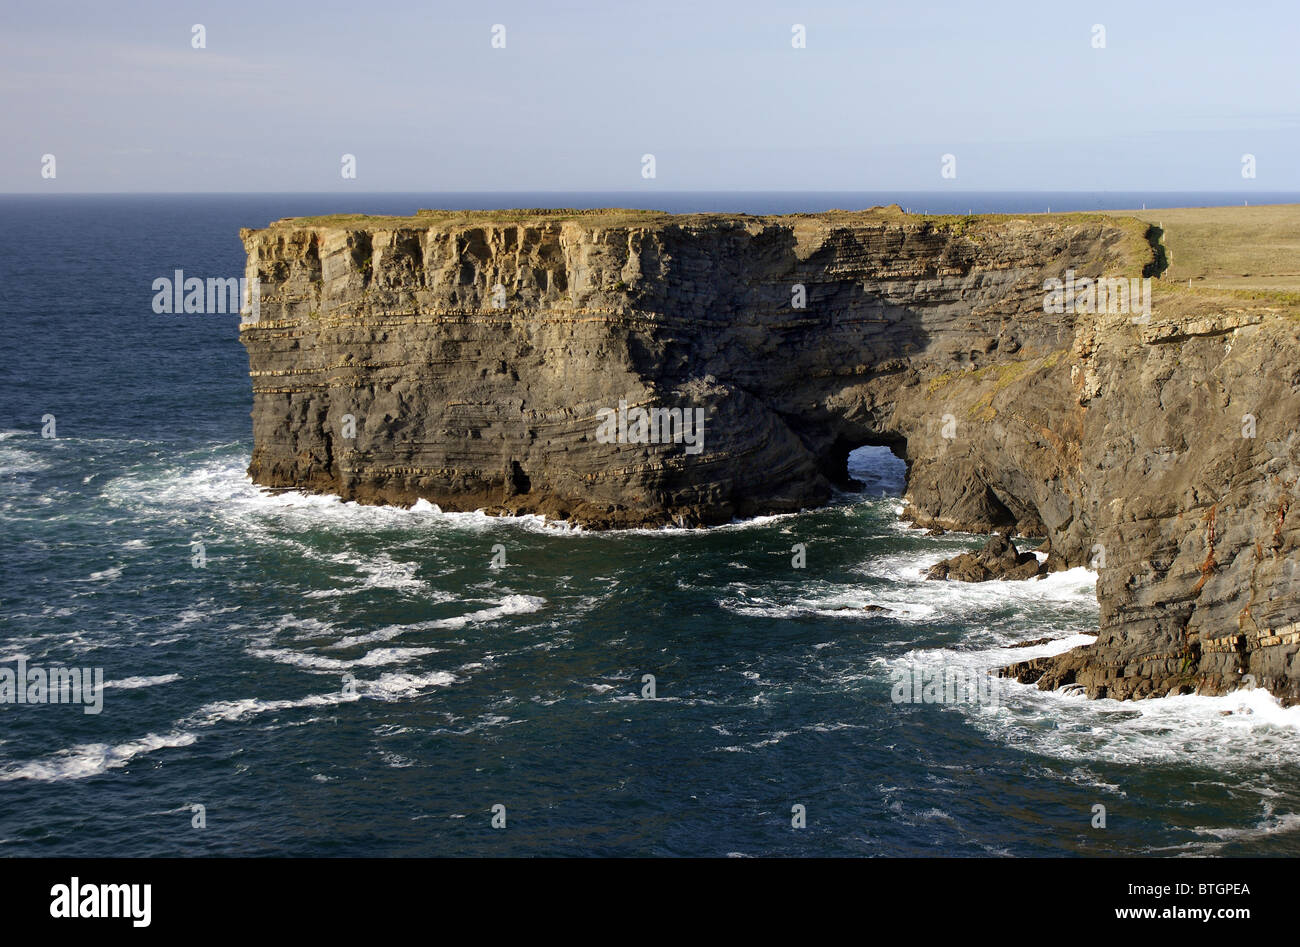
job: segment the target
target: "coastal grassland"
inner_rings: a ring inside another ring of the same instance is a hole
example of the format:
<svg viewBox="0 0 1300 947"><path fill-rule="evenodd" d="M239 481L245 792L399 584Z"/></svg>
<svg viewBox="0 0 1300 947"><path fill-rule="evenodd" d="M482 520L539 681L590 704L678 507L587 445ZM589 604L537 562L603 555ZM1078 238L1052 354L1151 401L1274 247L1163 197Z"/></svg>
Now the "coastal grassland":
<svg viewBox="0 0 1300 947"><path fill-rule="evenodd" d="M1113 212L1133 216L1162 228L1170 266L1161 276L1166 284L1187 286L1188 279L1194 288L1243 292L1242 300L1272 298L1280 294L1300 294L1300 204L1188 208Z"/></svg>
<svg viewBox="0 0 1300 947"><path fill-rule="evenodd" d="M646 223L675 216L660 211L615 208L586 210L581 209L520 208L499 210L448 210L420 209L412 216L349 214L332 214L287 218L273 222L271 227L334 227L346 229L424 229L430 226L531 225L579 220L600 226L614 226Z"/></svg>
<svg viewBox="0 0 1300 947"><path fill-rule="evenodd" d="M1116 226L1124 232L1121 245L1105 248L1113 266L1115 249L1120 259L1132 262L1133 271L1156 270L1155 290L1167 305L1189 313L1216 307L1276 305L1286 311L1300 313L1300 204L1010 215L906 214L898 205L807 214L771 215L721 214L678 214L635 208L463 210L422 209L408 217L347 214L287 218L270 224L270 229L312 228L354 230L451 228L502 225L539 226L573 221L600 228L708 227L724 222L739 227L790 226L804 243L818 247L826 231L835 227L882 223L920 224L979 243L987 235L1043 224ZM1161 246L1168 257L1160 261Z"/></svg>
<svg viewBox="0 0 1300 947"><path fill-rule="evenodd" d="M412 216L398 216L351 214L333 214L288 218L272 222L271 228L417 229L457 227L521 225L530 226L576 221L595 227L618 227L709 226L724 222L739 224L801 223L805 221L832 224L908 219L896 205L859 211L833 211L815 214L757 215L738 213L707 213L679 214L649 209L621 208L577 209L569 208L532 208L469 210L420 209Z"/></svg>

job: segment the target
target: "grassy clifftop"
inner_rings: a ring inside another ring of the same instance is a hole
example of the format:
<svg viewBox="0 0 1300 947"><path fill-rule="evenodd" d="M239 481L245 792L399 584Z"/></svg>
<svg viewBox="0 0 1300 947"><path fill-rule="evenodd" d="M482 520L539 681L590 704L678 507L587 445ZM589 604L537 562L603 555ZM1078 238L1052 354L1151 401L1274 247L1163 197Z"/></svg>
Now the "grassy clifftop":
<svg viewBox="0 0 1300 947"><path fill-rule="evenodd" d="M1160 228L1155 235L1165 248L1167 266L1157 282L1157 293L1180 310L1253 301L1276 303L1288 309L1300 307L1300 205L1245 206L1114 211L1041 215L944 215L906 214L897 204L857 211L834 210L822 213L779 215L718 214L674 214L653 210L625 208L577 209L526 208L499 210L458 210L422 209L410 217L348 214L288 218L273 222L267 229L295 229L392 230L514 225L533 226L572 222L600 228L706 227L722 224L764 226L785 224L800 232L883 223L935 228L977 240L989 232L1024 226L1106 223L1120 228L1128 234L1123 256L1134 261L1150 260L1151 227Z"/></svg>
<svg viewBox="0 0 1300 947"><path fill-rule="evenodd" d="M724 223L848 226L885 222L926 226L962 233L975 233L984 228L1037 222L1035 215L988 214L954 215L908 214L895 204L860 210L832 210L823 212L776 215L758 215L743 213L701 213L679 214L649 209L621 208L578 209L566 208L527 208L471 210L422 209L410 216L339 214L285 218L271 223L269 229L310 227L370 229L420 229L465 226L502 225L535 225L574 222L600 227L708 226ZM1067 224L1117 222L1115 218L1134 216L1129 214L1061 213L1048 217L1054 223Z"/></svg>
<svg viewBox="0 0 1300 947"><path fill-rule="evenodd" d="M1115 212L1132 215L1162 228L1170 265L1163 277L1168 282L1186 284L1190 279L1194 288L1300 293L1300 205L1280 205L1189 208Z"/></svg>

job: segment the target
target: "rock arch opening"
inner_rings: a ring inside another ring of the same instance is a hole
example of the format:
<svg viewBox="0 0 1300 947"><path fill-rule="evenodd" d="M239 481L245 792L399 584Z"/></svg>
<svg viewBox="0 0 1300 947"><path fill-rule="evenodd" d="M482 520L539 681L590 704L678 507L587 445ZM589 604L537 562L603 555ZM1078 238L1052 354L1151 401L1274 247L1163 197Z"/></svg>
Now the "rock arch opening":
<svg viewBox="0 0 1300 947"><path fill-rule="evenodd" d="M886 444L866 444L851 450L846 457L846 476L852 486L863 493L876 496L902 496L906 490L907 464L897 449Z"/></svg>

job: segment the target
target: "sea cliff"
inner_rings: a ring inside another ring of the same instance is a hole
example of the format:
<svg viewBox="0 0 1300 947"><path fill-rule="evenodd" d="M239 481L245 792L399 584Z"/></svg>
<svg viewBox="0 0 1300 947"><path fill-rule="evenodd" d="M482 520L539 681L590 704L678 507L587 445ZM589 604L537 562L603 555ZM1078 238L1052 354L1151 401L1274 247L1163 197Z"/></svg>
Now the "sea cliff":
<svg viewBox="0 0 1300 947"><path fill-rule="evenodd" d="M823 504L846 479L847 454L863 444L887 445L908 463L905 515L919 525L1043 537L1060 563L1096 568L1102 619L1096 644L1008 669L1022 681L1119 698L1263 685L1288 703L1300 700L1300 583L1293 574L1300 535L1292 499L1300 473L1300 347L1296 297L1277 292L1182 287L1169 279L1169 250L1161 226L1126 214L926 217L890 209L767 217L612 210L423 211L410 218L300 217L242 233L258 304L240 327L254 379L252 479L269 487L326 492L366 503L435 502L444 509L540 513L596 528L710 524ZM1094 279L1134 290L1120 305L1097 304ZM699 413L703 430L684 434L668 421ZM1063 306L1054 279L1078 288Z"/></svg>

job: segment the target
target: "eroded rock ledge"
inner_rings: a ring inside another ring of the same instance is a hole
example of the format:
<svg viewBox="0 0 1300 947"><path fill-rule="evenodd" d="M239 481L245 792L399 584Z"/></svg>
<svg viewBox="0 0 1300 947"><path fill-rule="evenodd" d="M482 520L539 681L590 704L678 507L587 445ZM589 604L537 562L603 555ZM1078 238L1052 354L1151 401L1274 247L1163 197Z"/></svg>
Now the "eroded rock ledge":
<svg viewBox="0 0 1300 947"><path fill-rule="evenodd" d="M1147 224L1127 216L918 217L885 208L866 212L764 217L613 211L422 212L411 218L302 218L243 232L250 280L260 284L259 314L240 327L253 376L255 445L249 473L261 485L334 493L362 502L407 504L422 497L448 510L540 513L597 527L712 523L823 504L856 446L886 444L908 462L907 515L919 525L1046 537L1063 564L1096 566L1102 625L1096 645L1011 669L1046 688L1078 682L1093 696L1136 697L1173 691L1232 689L1246 673L1286 701L1300 700L1300 587L1292 573L1298 534L1291 500L1300 467L1290 448L1300 408L1300 346L1290 308L1158 290L1149 323L1124 314L1044 313L1044 279L1065 276L1137 276L1160 269ZM706 428L698 454L681 443L610 443L598 435L602 409L616 409L626 407L703 408ZM1254 437L1243 436L1243 415L1253 416Z"/></svg>

